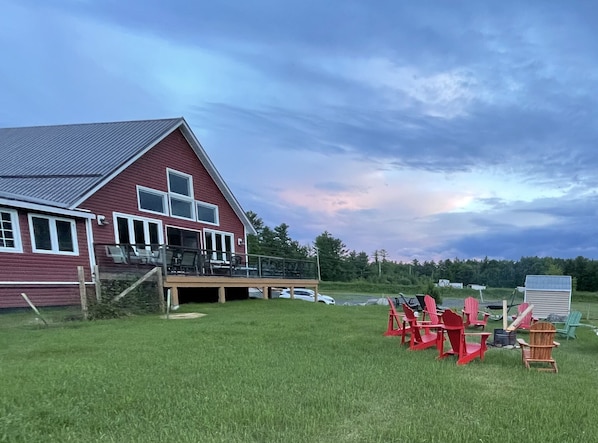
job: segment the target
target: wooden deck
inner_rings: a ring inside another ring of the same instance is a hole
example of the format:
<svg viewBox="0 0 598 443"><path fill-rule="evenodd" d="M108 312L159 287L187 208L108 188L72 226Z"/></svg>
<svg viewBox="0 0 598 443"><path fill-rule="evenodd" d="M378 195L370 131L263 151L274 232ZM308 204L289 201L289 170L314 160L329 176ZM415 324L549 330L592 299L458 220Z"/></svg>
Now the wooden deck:
<svg viewBox="0 0 598 443"><path fill-rule="evenodd" d="M179 305L179 297L178 292L179 288L218 288L218 299L219 303L226 303L225 288L258 288L262 290L263 298L268 298L269 288L295 288L301 287L312 288L317 295L319 281L316 279L303 279L273 278L263 277L259 278L251 277L247 278L243 277L213 276L177 275L168 275L164 277L163 283L164 289L171 289L171 299L173 305Z"/></svg>

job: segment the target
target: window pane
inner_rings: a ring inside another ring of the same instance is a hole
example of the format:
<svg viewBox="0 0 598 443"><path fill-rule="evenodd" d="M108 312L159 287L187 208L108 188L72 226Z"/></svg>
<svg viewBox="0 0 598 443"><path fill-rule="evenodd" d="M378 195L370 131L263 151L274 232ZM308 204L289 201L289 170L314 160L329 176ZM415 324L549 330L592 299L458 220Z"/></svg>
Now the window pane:
<svg viewBox="0 0 598 443"><path fill-rule="evenodd" d="M216 212L215 208L206 206L198 203L197 206L197 220L200 221L216 224Z"/></svg>
<svg viewBox="0 0 598 443"><path fill-rule="evenodd" d="M41 250L52 250L50 231L49 220L44 218L32 217L32 222L34 233L34 238L35 248Z"/></svg>
<svg viewBox="0 0 598 443"><path fill-rule="evenodd" d="M170 172L169 177L170 192L171 192L191 197L190 185L190 181L188 177L181 176L177 174Z"/></svg>
<svg viewBox="0 0 598 443"><path fill-rule="evenodd" d="M139 190L139 200L140 208L146 210L162 213L165 213L164 200L162 195L142 190Z"/></svg>
<svg viewBox="0 0 598 443"><path fill-rule="evenodd" d="M198 234L199 233L192 231L184 230L182 231L183 239L183 246L187 248L198 249L199 249Z"/></svg>
<svg viewBox="0 0 598 443"><path fill-rule="evenodd" d="M167 239L168 245L177 246L182 246L182 244L181 231L177 228L167 227Z"/></svg>
<svg viewBox="0 0 598 443"><path fill-rule="evenodd" d="M7 212L0 212L0 247L13 248L15 247L14 236L11 219L11 214Z"/></svg>
<svg viewBox="0 0 598 443"><path fill-rule="evenodd" d="M72 227L71 222L66 221L56 220L56 227L58 243L58 250L68 252L74 252L74 242L72 236Z"/></svg>
<svg viewBox="0 0 598 443"><path fill-rule="evenodd" d="M171 197L171 215L191 219L192 219L192 203L189 201L182 200Z"/></svg>
<svg viewBox="0 0 598 443"><path fill-rule="evenodd" d="M205 236L206 246L205 244L205 249L208 251L212 251L214 250L213 243L213 233L207 232L206 232Z"/></svg>
<svg viewBox="0 0 598 443"><path fill-rule="evenodd" d="M150 237L149 240L150 244L155 245L159 244L160 243L159 236L159 229L158 224L154 223L148 222L149 228L149 233Z"/></svg>
<svg viewBox="0 0 598 443"><path fill-rule="evenodd" d="M144 222L140 220L134 220L133 223L134 230L135 242L138 245L143 245L146 243L144 229Z"/></svg>
<svg viewBox="0 0 598 443"><path fill-rule="evenodd" d="M125 218L121 217L117 217L118 237L118 239L119 243L124 244L131 244L128 226L128 220Z"/></svg>

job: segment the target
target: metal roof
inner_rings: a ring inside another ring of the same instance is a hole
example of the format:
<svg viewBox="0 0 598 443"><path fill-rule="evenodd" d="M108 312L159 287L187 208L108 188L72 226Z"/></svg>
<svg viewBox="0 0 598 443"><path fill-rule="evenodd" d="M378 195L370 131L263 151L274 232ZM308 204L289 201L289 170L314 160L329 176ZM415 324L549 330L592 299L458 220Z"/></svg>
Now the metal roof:
<svg viewBox="0 0 598 443"><path fill-rule="evenodd" d="M78 205L94 193L123 169L178 127L208 172L250 234L256 234L255 229L237 200L220 175L183 117L167 119L29 127L0 128L0 200L27 203L78 211Z"/></svg>
<svg viewBox="0 0 598 443"><path fill-rule="evenodd" d="M0 128L0 197L4 197L26 201L44 201L53 206L62 207L71 207L80 197L103 181L109 175L165 135L184 122L182 118L170 119L48 126L10 128Z"/></svg>
<svg viewBox="0 0 598 443"><path fill-rule="evenodd" d="M526 275L525 288L532 290L542 290L571 291L572 286L571 277L572 276L539 275Z"/></svg>

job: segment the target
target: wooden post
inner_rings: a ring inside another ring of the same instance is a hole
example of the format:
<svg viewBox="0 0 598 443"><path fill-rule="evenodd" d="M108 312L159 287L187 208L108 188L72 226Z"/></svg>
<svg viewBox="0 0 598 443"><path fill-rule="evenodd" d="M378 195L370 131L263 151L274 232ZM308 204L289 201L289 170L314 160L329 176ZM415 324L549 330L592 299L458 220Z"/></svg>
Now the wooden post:
<svg viewBox="0 0 598 443"><path fill-rule="evenodd" d="M81 307L84 319L88 319L88 310L86 293L85 282L85 272L83 266L77 266L78 274L79 286L81 305Z"/></svg>
<svg viewBox="0 0 598 443"><path fill-rule="evenodd" d="M147 273L141 278L134 283L113 299L114 302L119 300L135 289L140 285L151 277L158 271L159 272L160 272L160 268L156 267Z"/></svg>
<svg viewBox="0 0 598 443"><path fill-rule="evenodd" d="M513 322L509 327L505 329L508 331L514 331L524 319L528 313L529 314L533 309L534 305L530 304Z"/></svg>
<svg viewBox="0 0 598 443"><path fill-rule="evenodd" d="M174 286L170 288L171 290L171 306L177 306L179 305L178 288L177 286Z"/></svg>
<svg viewBox="0 0 598 443"><path fill-rule="evenodd" d="M37 315L44 323L47 327L48 325L48 324L44 318L42 317L40 313L36 307L31 301L25 293L21 293L21 295L29 305L32 309Z"/></svg>
<svg viewBox="0 0 598 443"><path fill-rule="evenodd" d="M506 330L507 328L507 314L508 316L507 300L502 300L503 319L503 330Z"/></svg>
<svg viewBox="0 0 598 443"><path fill-rule="evenodd" d="M268 299L268 287L266 286L265 285L262 289L262 298L264 299Z"/></svg>
<svg viewBox="0 0 598 443"><path fill-rule="evenodd" d="M100 277L99 266L95 264L94 268L95 282L95 287L96 299L98 303L101 302L101 281Z"/></svg>
<svg viewBox="0 0 598 443"><path fill-rule="evenodd" d="M221 286L218 289L218 293L219 303L225 303L226 299L225 298L225 287Z"/></svg>
<svg viewBox="0 0 598 443"><path fill-rule="evenodd" d="M159 300L159 304L161 312L165 312L164 290L163 283L163 278L162 269L158 267L154 269L156 269L157 279L157 287Z"/></svg>

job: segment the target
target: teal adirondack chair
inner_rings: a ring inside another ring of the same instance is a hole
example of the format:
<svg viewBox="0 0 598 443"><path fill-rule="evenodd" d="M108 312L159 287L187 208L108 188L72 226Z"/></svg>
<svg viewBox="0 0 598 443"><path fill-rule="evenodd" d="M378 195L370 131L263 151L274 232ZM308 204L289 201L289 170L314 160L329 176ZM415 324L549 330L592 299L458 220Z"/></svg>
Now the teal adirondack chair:
<svg viewBox="0 0 598 443"><path fill-rule="evenodd" d="M556 331L558 335L565 336L567 340L571 338L575 339L576 337L575 331L578 326L584 326L580 322L582 315L582 313L578 311L571 311L567 317L563 328L559 329Z"/></svg>

